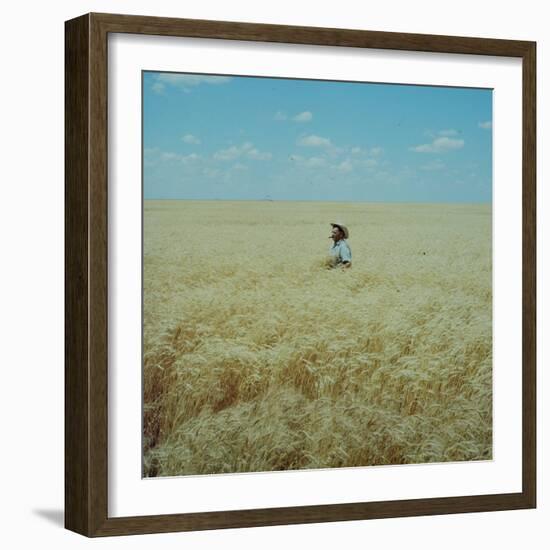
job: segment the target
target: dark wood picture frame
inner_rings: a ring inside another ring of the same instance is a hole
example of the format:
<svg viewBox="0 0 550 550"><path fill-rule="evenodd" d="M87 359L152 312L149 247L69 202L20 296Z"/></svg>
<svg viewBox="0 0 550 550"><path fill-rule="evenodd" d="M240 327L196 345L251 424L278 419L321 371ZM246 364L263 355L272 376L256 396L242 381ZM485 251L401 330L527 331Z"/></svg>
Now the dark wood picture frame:
<svg viewBox="0 0 550 550"><path fill-rule="evenodd" d="M103 536L367 519L531 508L536 506L536 107L536 46L535 42L321 28L105 14L87 14L65 23L65 128L65 448L65 528L92 537ZM342 46L415 51L515 57L522 60L523 113L522 140L522 298L523 302L522 323L522 491L517 493L276 508L127 517L108 517L108 418L107 395L108 367L107 338L108 307L107 120L107 33L124 33L318 45Z"/></svg>

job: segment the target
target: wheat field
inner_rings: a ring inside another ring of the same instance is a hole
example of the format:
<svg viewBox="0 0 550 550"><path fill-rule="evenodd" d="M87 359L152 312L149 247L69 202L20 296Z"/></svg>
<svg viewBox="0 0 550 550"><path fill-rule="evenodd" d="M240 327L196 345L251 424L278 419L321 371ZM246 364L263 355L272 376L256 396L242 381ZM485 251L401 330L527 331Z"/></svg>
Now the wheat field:
<svg viewBox="0 0 550 550"><path fill-rule="evenodd" d="M491 207L487 204L403 204L246 201L144 201L143 342L143 473L145 477L457 461L492 459L492 290ZM351 270L326 269L331 221L342 221L349 227L353 262Z"/></svg>

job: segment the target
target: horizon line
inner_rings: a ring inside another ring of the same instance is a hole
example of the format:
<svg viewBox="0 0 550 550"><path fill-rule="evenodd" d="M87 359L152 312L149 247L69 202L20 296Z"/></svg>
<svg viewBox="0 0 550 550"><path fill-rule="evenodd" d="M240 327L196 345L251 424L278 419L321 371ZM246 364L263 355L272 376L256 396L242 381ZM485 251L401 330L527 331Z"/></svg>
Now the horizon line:
<svg viewBox="0 0 550 550"><path fill-rule="evenodd" d="M207 198L145 198L144 196L143 201L174 201L207 202L304 202L333 203L368 203L423 204L492 204L492 200L488 201L422 201L374 200L323 200L301 199L229 199Z"/></svg>

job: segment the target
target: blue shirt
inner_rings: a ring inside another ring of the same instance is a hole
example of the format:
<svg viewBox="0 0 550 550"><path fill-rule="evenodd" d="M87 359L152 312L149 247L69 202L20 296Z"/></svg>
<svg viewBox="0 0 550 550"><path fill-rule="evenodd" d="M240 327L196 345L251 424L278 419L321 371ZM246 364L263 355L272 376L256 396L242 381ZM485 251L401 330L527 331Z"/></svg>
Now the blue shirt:
<svg viewBox="0 0 550 550"><path fill-rule="evenodd" d="M345 262L351 262L351 250L345 239L341 239L333 244L333 245L329 250L330 255L334 258L336 266Z"/></svg>

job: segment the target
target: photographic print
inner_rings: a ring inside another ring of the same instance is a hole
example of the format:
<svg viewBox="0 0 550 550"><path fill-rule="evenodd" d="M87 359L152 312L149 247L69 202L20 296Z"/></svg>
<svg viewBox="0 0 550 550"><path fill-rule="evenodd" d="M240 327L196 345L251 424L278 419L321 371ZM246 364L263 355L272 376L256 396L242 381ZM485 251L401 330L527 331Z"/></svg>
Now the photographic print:
<svg viewBox="0 0 550 550"><path fill-rule="evenodd" d="M142 75L143 273L143 477L155 477L492 460L492 89L144 71Z"/></svg>

